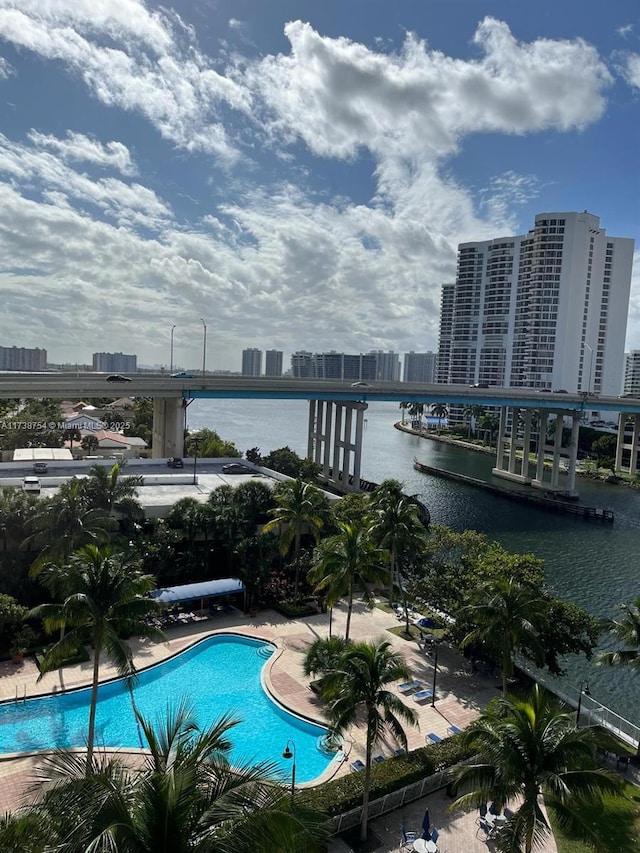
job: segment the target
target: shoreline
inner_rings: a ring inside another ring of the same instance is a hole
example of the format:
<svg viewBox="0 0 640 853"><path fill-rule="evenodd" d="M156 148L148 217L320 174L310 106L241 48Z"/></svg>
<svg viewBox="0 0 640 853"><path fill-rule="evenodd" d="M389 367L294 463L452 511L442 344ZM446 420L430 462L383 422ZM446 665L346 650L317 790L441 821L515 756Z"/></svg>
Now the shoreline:
<svg viewBox="0 0 640 853"><path fill-rule="evenodd" d="M393 427L400 431L422 438L460 447L464 449L496 457L496 448L478 445L468 441L453 438L446 435L438 435L422 429L417 430L407 424L396 422ZM578 468L575 477L602 482L612 485L622 485L634 489L640 488L640 484L636 484L610 471L610 469L599 469L595 472L587 472ZM550 467L550 463L545 462L545 468Z"/></svg>

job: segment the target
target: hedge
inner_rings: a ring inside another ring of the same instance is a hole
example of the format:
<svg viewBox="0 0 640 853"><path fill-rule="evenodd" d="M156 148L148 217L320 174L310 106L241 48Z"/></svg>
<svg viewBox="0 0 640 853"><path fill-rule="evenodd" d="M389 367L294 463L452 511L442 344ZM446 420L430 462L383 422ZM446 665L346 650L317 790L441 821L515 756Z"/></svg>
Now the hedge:
<svg viewBox="0 0 640 853"><path fill-rule="evenodd" d="M455 735L437 744L431 744L398 757L393 757L371 767L371 779L370 800L377 799L472 757L476 751L463 746L459 735ZM298 803L330 817L344 813L360 805L363 797L364 772L360 771L330 781L315 787L300 790L296 796Z"/></svg>

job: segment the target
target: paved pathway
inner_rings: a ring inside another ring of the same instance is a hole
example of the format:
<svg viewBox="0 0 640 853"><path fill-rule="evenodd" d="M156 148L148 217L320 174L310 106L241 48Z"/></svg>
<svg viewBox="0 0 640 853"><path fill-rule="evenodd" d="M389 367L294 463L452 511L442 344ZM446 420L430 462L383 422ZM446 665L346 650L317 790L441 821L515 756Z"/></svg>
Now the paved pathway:
<svg viewBox="0 0 640 853"><path fill-rule="evenodd" d="M174 655L204 636L228 630L275 642L278 649L265 667L265 683L277 700L299 714L323 722L321 704L310 689L302 668L304 651L316 638L328 636L328 615L320 615L297 621L285 619L270 609L251 619L238 612L168 629L167 644L133 640L136 665L140 668ZM489 699L496 695L499 684L485 677L468 675L459 653L442 645L439 650L435 705L417 702L409 695L402 699L418 712L419 726L407 730L410 750L425 744L425 734L433 733L445 738L451 725L463 728L476 718ZM408 829L420 827L425 807L430 807L431 823L441 831L439 846L441 853L473 853L492 849L492 844L476 838L475 814L446 813L450 802L442 791L372 822L372 830L380 842L379 853L398 850L402 822ZM45 675L39 683L35 662L28 660L21 667L10 663L0 664L0 699L13 699L70 689L90 683L92 662ZM433 685L433 658L424 654L415 642L391 634L385 629L399 624L395 617L377 607L370 611L356 605L351 624L351 638L357 640L390 639L395 649L403 653L414 677L431 690ZM0 814L15 809L35 795L29 793L41 756L0 757ZM349 772L349 763L356 758L364 759L364 730L355 728L350 734L347 743L348 761L340 765L333 762L324 778ZM347 608L334 608L333 631L335 635L344 634ZM114 668L106 660L100 669L103 679L115 676ZM389 741L379 751L391 756L395 745ZM542 853L556 853L555 843L549 842ZM330 849L344 849L337 840Z"/></svg>

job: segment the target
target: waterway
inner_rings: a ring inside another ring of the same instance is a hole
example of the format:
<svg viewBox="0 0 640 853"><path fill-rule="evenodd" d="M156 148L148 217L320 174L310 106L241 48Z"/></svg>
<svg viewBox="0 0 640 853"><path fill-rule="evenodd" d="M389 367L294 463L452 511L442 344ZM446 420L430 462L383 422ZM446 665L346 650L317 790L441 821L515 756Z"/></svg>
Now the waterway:
<svg viewBox="0 0 640 853"><path fill-rule="evenodd" d="M640 597L640 491L579 478L578 487L583 503L615 511L615 524L607 525L568 516L553 514L486 493L476 488L419 473L412 468L414 456L424 463L481 478L489 478L493 457L407 434L393 428L401 414L396 403L373 403L366 412L363 452L362 477L377 482L392 477L404 482L407 491L421 497L431 512L432 522L445 524L455 530L475 529L498 541L511 552L532 553L545 560L550 589L560 598L576 602L598 617L615 617L618 605ZM189 429L208 427L217 431L223 439L233 441L241 452L256 445L265 454L285 444L303 456L306 452L308 406L306 402L205 400L192 402L188 410ZM592 697L640 726L640 678L630 670L598 667L580 658L566 661L565 690L576 695L580 681L588 679Z"/></svg>

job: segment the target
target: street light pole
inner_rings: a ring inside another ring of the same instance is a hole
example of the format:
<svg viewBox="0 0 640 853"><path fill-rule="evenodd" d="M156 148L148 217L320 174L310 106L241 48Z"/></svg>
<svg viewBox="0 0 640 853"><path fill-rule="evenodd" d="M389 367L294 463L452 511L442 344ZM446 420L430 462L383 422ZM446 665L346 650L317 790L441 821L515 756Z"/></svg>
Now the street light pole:
<svg viewBox="0 0 640 853"><path fill-rule="evenodd" d="M580 681L579 696L576 717L576 728L578 728L580 724L580 718L582 706L582 698L583 694L589 696L590 696L589 684L588 680Z"/></svg>
<svg viewBox="0 0 640 853"><path fill-rule="evenodd" d="M207 327L205 323L204 319L200 318L203 326L203 348L202 371L202 375L205 376L206 358L206 351L207 331Z"/></svg>
<svg viewBox="0 0 640 853"><path fill-rule="evenodd" d="M432 696L432 701L431 703L432 707L435 707L436 693L436 681L437 677L438 657L438 646L436 642L434 642L434 666L433 673Z"/></svg>
<svg viewBox="0 0 640 853"><path fill-rule="evenodd" d="M295 785L296 763L296 747L294 741L290 740L287 740L286 747L282 754L282 757L287 760L293 759L292 768L291 795L291 806L294 807Z"/></svg>
<svg viewBox="0 0 640 853"><path fill-rule="evenodd" d="M197 466L198 446L201 438L196 437L192 437L192 442L194 449L194 456L193 479L193 485L197 485Z"/></svg>
<svg viewBox="0 0 640 853"><path fill-rule="evenodd" d="M587 388L587 392L591 393L592 370L593 368L593 351L592 347L585 342L584 344L584 348L589 350L590 354L589 373L588 383Z"/></svg>
<svg viewBox="0 0 640 853"><path fill-rule="evenodd" d="M174 332L176 325L171 326L170 341L170 374L174 373L173 372L174 350Z"/></svg>

